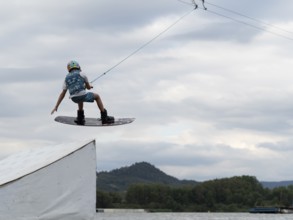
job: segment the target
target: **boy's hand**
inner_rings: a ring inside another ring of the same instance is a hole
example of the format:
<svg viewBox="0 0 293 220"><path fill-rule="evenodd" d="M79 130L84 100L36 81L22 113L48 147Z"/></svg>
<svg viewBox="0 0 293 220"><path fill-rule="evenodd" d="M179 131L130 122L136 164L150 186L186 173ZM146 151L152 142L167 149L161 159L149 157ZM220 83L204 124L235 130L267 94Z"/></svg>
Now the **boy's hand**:
<svg viewBox="0 0 293 220"><path fill-rule="evenodd" d="M85 83L85 88L89 90L93 88L93 86L88 82Z"/></svg>
<svg viewBox="0 0 293 220"><path fill-rule="evenodd" d="M55 114L53 113L56 112L57 112L57 108L56 107L51 111L51 115Z"/></svg>

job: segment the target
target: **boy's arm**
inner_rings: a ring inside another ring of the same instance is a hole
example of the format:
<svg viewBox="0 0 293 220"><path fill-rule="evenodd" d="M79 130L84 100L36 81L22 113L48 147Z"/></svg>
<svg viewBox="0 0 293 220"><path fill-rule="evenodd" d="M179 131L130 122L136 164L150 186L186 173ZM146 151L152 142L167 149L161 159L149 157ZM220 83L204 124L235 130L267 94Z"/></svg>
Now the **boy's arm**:
<svg viewBox="0 0 293 220"><path fill-rule="evenodd" d="M85 88L89 90L93 88L93 87L89 82L88 77L84 74L82 73L80 74L83 79L84 77L85 83Z"/></svg>
<svg viewBox="0 0 293 220"><path fill-rule="evenodd" d="M52 114L56 111L57 113L58 108L66 94L67 90L62 90L62 92L60 94L56 104L54 108L51 113Z"/></svg>
<svg viewBox="0 0 293 220"><path fill-rule="evenodd" d="M85 85L86 89L90 90L91 89L93 88L92 84L91 86L89 82L85 82Z"/></svg>

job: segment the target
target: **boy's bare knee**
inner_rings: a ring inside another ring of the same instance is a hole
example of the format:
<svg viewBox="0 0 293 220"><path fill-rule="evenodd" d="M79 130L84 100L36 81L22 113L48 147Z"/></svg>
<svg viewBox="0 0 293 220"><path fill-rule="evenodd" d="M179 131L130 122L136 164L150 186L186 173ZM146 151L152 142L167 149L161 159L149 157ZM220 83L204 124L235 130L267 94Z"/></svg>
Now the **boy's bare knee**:
<svg viewBox="0 0 293 220"><path fill-rule="evenodd" d="M94 97L96 100L101 98L100 97L97 93L96 93L94 93Z"/></svg>

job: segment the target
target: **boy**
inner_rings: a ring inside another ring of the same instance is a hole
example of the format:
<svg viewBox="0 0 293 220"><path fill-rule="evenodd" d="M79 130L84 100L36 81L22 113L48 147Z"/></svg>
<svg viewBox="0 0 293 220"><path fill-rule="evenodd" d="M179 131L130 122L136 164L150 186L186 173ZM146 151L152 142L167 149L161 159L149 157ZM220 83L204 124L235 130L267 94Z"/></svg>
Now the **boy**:
<svg viewBox="0 0 293 220"><path fill-rule="evenodd" d="M88 79L86 75L81 73L81 69L79 64L75 61L70 61L67 65L68 73L64 81L63 85L63 89L59 96L59 97L55 106L51 113L52 114L59 109L58 108L66 94L67 90L69 90L71 100L78 104L77 118L76 118L75 122L80 125L85 125L85 118L83 108L83 102L92 102L96 101L99 109L100 109L101 115L102 124L114 123L114 117L107 115L107 111L104 107L101 99L99 95L91 92L87 92L86 89L90 90L92 87L89 83Z"/></svg>

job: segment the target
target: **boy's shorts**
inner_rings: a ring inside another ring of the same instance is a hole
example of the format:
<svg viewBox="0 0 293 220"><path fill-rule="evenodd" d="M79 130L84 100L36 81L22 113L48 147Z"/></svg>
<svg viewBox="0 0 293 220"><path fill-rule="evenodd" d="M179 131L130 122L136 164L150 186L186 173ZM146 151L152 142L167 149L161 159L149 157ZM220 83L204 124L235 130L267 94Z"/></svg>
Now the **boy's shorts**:
<svg viewBox="0 0 293 220"><path fill-rule="evenodd" d="M95 98L94 100L94 94L92 92L88 92L87 94L80 96L76 96L71 98L73 102L77 103L84 102L94 102Z"/></svg>

